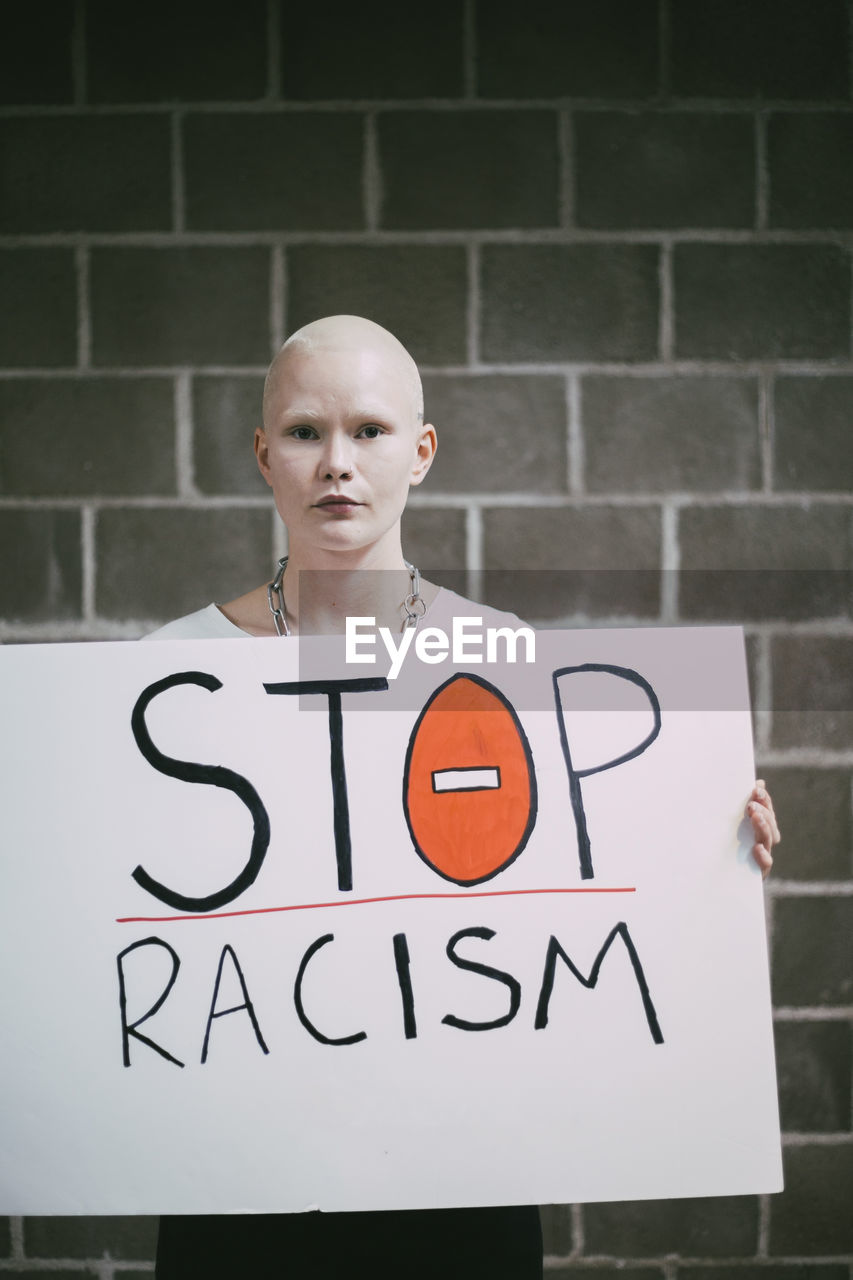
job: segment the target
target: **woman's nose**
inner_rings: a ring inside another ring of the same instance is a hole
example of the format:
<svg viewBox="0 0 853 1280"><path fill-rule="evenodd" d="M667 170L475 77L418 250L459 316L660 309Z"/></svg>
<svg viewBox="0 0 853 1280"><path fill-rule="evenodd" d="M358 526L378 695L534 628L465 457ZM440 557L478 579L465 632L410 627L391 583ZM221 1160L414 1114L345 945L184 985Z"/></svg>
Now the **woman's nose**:
<svg viewBox="0 0 853 1280"><path fill-rule="evenodd" d="M333 434L328 437L321 461L321 467L324 479L329 480L349 477L352 472L352 444L347 436Z"/></svg>

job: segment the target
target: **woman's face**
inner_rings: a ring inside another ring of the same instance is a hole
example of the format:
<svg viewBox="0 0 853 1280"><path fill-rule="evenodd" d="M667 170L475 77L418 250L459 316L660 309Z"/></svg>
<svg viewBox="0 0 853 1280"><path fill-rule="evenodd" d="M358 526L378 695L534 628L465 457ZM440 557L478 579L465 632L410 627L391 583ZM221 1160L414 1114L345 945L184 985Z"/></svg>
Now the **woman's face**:
<svg viewBox="0 0 853 1280"><path fill-rule="evenodd" d="M261 472L273 490L277 509L288 529L290 553L303 563L329 567L341 553L369 550L371 567L400 567L399 523L410 485L421 483L435 451L435 431L420 421L417 387L406 369L383 351L370 348L321 348L288 352L265 404L265 426L256 432L255 448Z"/></svg>

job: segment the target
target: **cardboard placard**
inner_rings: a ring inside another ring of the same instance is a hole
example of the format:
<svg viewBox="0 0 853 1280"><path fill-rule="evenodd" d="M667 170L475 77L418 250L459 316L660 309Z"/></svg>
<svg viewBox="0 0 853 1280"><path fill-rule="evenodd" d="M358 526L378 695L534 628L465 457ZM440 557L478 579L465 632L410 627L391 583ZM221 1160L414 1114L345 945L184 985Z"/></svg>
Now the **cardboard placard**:
<svg viewBox="0 0 853 1280"><path fill-rule="evenodd" d="M782 1185L761 885L742 809L754 779L742 633L735 628L539 632L535 664L412 666L388 689L306 687L296 642L268 640L8 646L0 652L3 719L1 950L3 956L0 1210L9 1213L263 1212L556 1202L769 1192ZM383 683L373 668L356 667L345 678Z"/></svg>

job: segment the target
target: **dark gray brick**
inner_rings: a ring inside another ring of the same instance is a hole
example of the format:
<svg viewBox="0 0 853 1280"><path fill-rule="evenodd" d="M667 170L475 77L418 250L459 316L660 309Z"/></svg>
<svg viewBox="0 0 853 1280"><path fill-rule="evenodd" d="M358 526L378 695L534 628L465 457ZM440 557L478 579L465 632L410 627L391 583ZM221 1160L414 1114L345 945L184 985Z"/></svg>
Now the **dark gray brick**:
<svg viewBox="0 0 853 1280"><path fill-rule="evenodd" d="M782 1131L806 1133L849 1131L851 1126L850 1078L852 1062L850 1024L839 1021L821 1022L780 1022L775 1025L776 1057Z"/></svg>
<svg viewBox="0 0 853 1280"><path fill-rule="evenodd" d="M395 0L363 0L356 6L349 0L329 0L322 6L286 5L281 26L281 76L283 97L299 100L457 97L463 94L463 50L464 28L462 0L433 0L428 10L413 10Z"/></svg>
<svg viewBox="0 0 853 1280"><path fill-rule="evenodd" d="M28 1217L24 1219L24 1250L27 1257L98 1259L108 1253L113 1259L142 1261L153 1260L155 1250L158 1218L137 1216L56 1217Z"/></svg>
<svg viewBox="0 0 853 1280"><path fill-rule="evenodd" d="M841 749L853 748L853 640L845 636L792 636L775 636L772 642L773 709L772 744L776 748L799 747Z"/></svg>
<svg viewBox="0 0 853 1280"><path fill-rule="evenodd" d="M558 1256L568 1255L573 1247L573 1234L570 1205L549 1205L540 1207L540 1218L543 1235L543 1251L545 1255Z"/></svg>
<svg viewBox="0 0 853 1280"><path fill-rule="evenodd" d="M4 299L0 321L0 363L6 366L74 365L77 357L77 315L75 267L72 250L57 248L0 249L0 295Z"/></svg>
<svg viewBox="0 0 853 1280"><path fill-rule="evenodd" d="M681 569L679 584L679 607L682 617L693 620L799 619L849 617L851 601L850 511L846 506L772 507L729 505L687 508L681 511L679 526Z"/></svg>
<svg viewBox="0 0 853 1280"><path fill-rule="evenodd" d="M215 602L226 602L272 577L271 514L263 508L209 510L169 508L107 509L100 511L97 522L97 614L112 618L166 621Z"/></svg>
<svg viewBox="0 0 853 1280"><path fill-rule="evenodd" d="M362 200L362 118L356 113L305 113L290 114L190 114L185 123L186 204L187 226L198 230L307 229L318 231L360 228L364 222Z"/></svg>
<svg viewBox="0 0 853 1280"><path fill-rule="evenodd" d="M70 102L73 96L71 41L75 7L66 0L32 0L25 5L16 5L13 20L5 24L4 38L0 47L0 102L12 104L50 104Z"/></svg>
<svg viewBox="0 0 853 1280"><path fill-rule="evenodd" d="M718 1266L691 1266L678 1270L679 1280L848 1280L848 1270L846 1266L834 1264L804 1264L800 1263L740 1265L727 1262Z"/></svg>
<svg viewBox="0 0 853 1280"><path fill-rule="evenodd" d="M484 511L485 599L494 607L510 610L525 618L542 621L567 618L655 617L659 610L660 515L656 507L601 507L590 508L494 509Z"/></svg>
<svg viewBox="0 0 853 1280"><path fill-rule="evenodd" d="M853 874L853 829L851 825L851 778L849 770L832 768L774 767L770 769L769 785L785 842L778 855L778 874L786 879L803 880L846 880Z"/></svg>
<svg viewBox="0 0 853 1280"><path fill-rule="evenodd" d="M786 1255L841 1255L853 1252L853 1216L850 1212L850 1188L853 1183L853 1145L793 1146L785 1150L785 1193L770 1199L770 1253Z"/></svg>
<svg viewBox="0 0 853 1280"><path fill-rule="evenodd" d="M466 358L466 327L467 283L465 251L461 247L389 245L380 247L360 246L307 246L290 249L287 256L288 301L287 322L289 332L326 314L361 314L391 330L421 364L463 363Z"/></svg>
<svg viewBox="0 0 853 1280"><path fill-rule="evenodd" d="M780 114L771 116L768 133L768 159L770 179L769 225L783 227L853 227L853 165L849 162L853 152L853 115L837 113Z"/></svg>
<svg viewBox="0 0 853 1280"><path fill-rule="evenodd" d="M7 1257L11 1254L11 1226L9 1217L0 1217L0 1256Z"/></svg>
<svg viewBox="0 0 853 1280"><path fill-rule="evenodd" d="M668 377L639 378L590 376L582 379L581 394L586 486L590 491L750 490L760 485L760 468L757 382L752 378Z"/></svg>
<svg viewBox="0 0 853 1280"><path fill-rule="evenodd" d="M736 245L680 244L674 250L676 352L678 356L732 359L823 358L847 357L849 347L850 268L846 252L836 245Z"/></svg>
<svg viewBox="0 0 853 1280"><path fill-rule="evenodd" d="M740 1196L598 1204L584 1206L586 1253L634 1257L661 1255L675 1253L708 1257L723 1257L755 1252L758 1232L758 1203L755 1197Z"/></svg>
<svg viewBox="0 0 853 1280"><path fill-rule="evenodd" d="M47 495L168 494L175 489L173 390L170 382L162 379L60 379L42 380L24 379L0 382L0 492L20 496Z"/></svg>
<svg viewBox="0 0 853 1280"><path fill-rule="evenodd" d="M99 248L92 251L91 274L93 361L101 365L179 365L187 363L264 364L269 357L269 253L263 248L196 248Z"/></svg>
<svg viewBox="0 0 853 1280"><path fill-rule="evenodd" d="M563 380L555 377L482 375L478 376L426 377L424 384L426 418L435 424L439 435L439 448L428 479L431 490L450 492L518 492L565 493L567 489L566 396Z"/></svg>
<svg viewBox="0 0 853 1280"><path fill-rule="evenodd" d="M848 93L848 27L844 0L751 0L747 5L740 0L673 0L671 11L671 81L673 93L684 96L795 99L844 97Z"/></svg>
<svg viewBox="0 0 853 1280"><path fill-rule="evenodd" d="M383 194L381 226L393 229L432 228L445 229L491 227L504 228L556 226L558 219L557 137L556 114L536 111L420 112L387 112L377 118Z"/></svg>
<svg viewBox="0 0 853 1280"><path fill-rule="evenodd" d="M183 0L178 6L167 0L151 0L144 6L118 6L111 0L89 0L87 7L87 82L91 102L258 99L266 92L266 0Z"/></svg>
<svg viewBox="0 0 853 1280"><path fill-rule="evenodd" d="M784 897L777 900L774 907L773 960L772 968L774 1004L784 1006L848 1005L853 1001L853 897Z"/></svg>
<svg viewBox="0 0 853 1280"><path fill-rule="evenodd" d="M0 596L4 618L32 622L80 618L82 611L82 573L80 517L78 512L67 510L42 509L0 510L0 545L5 549L0 561Z"/></svg>
<svg viewBox="0 0 853 1280"><path fill-rule="evenodd" d="M139 231L168 229L171 223L171 186L169 122L165 117L144 115L74 117L70 116L10 118L0 122L0 150L4 196L0 218L0 231L4 232Z"/></svg>
<svg viewBox="0 0 853 1280"><path fill-rule="evenodd" d="M501 361L643 360L656 357L658 340L658 249L645 245L511 245L483 247L481 317L483 359Z"/></svg>
<svg viewBox="0 0 853 1280"><path fill-rule="evenodd" d="M480 0L476 8L478 67L478 90L482 96L499 98L577 96L616 98L653 96L657 89L658 68L657 17L655 0L596 0L596 4L580 5L554 4L552 0L529 0L522 12L514 0Z"/></svg>
<svg viewBox="0 0 853 1280"><path fill-rule="evenodd" d="M407 559L418 566L424 577L463 595L467 594L465 564L466 542L465 512L457 509L410 508L404 513L402 525L403 550Z"/></svg>
<svg viewBox="0 0 853 1280"><path fill-rule="evenodd" d="M264 379L258 375L196 377L193 382L193 459L196 486L204 493L261 496L270 492L259 472L253 449L254 430L261 425L261 410Z"/></svg>
<svg viewBox="0 0 853 1280"><path fill-rule="evenodd" d="M853 426L853 377L839 375L828 377L781 377L776 380L774 392L774 487L778 490L797 490L848 491L853 489L853 448L850 443Z"/></svg>
<svg viewBox="0 0 853 1280"><path fill-rule="evenodd" d="M700 227L753 226L755 191L754 168L754 130L751 118L744 114L716 115L695 113L675 114L623 112L578 113L574 116L576 169L576 219L579 226L599 228Z"/></svg>

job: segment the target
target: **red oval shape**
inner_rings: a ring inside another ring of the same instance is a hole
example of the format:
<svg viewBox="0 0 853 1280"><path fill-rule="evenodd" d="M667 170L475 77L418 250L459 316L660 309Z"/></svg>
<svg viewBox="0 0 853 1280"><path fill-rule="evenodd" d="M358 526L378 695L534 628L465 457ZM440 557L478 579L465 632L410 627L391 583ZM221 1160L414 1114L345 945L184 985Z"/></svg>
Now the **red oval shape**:
<svg viewBox="0 0 853 1280"><path fill-rule="evenodd" d="M472 885L496 876L521 853L535 824L537 801L535 774L529 744L514 708L495 685L469 673L457 673L434 692L421 712L410 737L404 771L404 809L411 837L419 856L442 877L461 885Z"/></svg>

